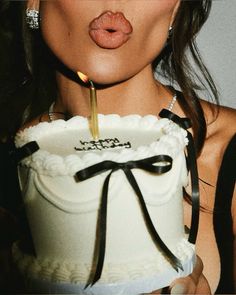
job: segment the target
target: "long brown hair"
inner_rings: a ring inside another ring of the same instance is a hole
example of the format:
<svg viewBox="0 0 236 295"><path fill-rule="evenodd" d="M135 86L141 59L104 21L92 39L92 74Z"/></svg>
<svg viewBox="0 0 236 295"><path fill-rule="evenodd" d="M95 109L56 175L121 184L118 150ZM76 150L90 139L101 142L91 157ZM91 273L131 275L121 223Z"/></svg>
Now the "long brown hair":
<svg viewBox="0 0 236 295"><path fill-rule="evenodd" d="M56 96L56 83L54 74L55 58L45 45L39 31L33 32L26 27L24 14L25 10L25 3L21 1L17 1L1 0L0 7L0 56L1 56L0 67L0 138L9 138L15 134L22 122L22 117L25 109L28 107L28 120L41 113L47 109ZM153 64L153 68L157 68L158 73L167 78L169 84L177 86L183 93L179 102L185 113L192 121L196 145L198 152L200 152L204 142L206 134L206 124L203 111L199 99L198 90L203 89L207 89L215 101L218 101L217 91L210 75L202 61L195 42L195 38L208 17L211 7L211 0L199 0L197 1L181 1L173 27L173 31L163 51ZM194 68L198 68L197 72Z"/></svg>

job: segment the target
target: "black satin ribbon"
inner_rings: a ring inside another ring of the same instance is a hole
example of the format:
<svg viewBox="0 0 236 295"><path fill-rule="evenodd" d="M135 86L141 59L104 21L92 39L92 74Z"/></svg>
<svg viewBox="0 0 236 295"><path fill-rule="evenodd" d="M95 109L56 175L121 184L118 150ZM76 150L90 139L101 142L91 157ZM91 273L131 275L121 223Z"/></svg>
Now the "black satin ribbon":
<svg viewBox="0 0 236 295"><path fill-rule="evenodd" d="M199 190L198 174L195 149L193 137L191 133L187 129L191 127L191 123L190 119L186 118L182 118L168 110L164 109L158 114L162 118L167 118L171 120L187 131L188 144L187 147L187 159L188 167L190 172L191 180L191 185L192 189L191 193L192 203L192 210L191 223L188 241L191 243L195 244L197 236L199 223L200 201L199 202L200 197Z"/></svg>
<svg viewBox="0 0 236 295"><path fill-rule="evenodd" d="M22 146L23 147L15 148L15 149L10 151L9 154L12 159L17 163L18 163L25 158L31 155L38 150L39 150L39 146L36 141L31 141Z"/></svg>
<svg viewBox="0 0 236 295"><path fill-rule="evenodd" d="M107 176L103 184L101 202L99 213L98 224L99 233L98 238L98 260L97 260L95 273L92 282L90 282L85 286L93 285L100 279L102 272L104 262L106 243L107 212L107 207L109 183L112 173L120 169L124 172L128 181L138 197L145 221L148 229L157 247L161 249L173 267L177 271L179 269L183 270L181 262L167 247L158 234L154 226L145 203L143 196L136 180L131 170L135 168L144 170L152 173L161 174L168 172L172 167L172 158L166 155L159 155L136 161L130 161L123 163L119 163L112 161L104 161L79 171L76 174L77 180L82 181L88 179L108 170L111 170Z"/></svg>

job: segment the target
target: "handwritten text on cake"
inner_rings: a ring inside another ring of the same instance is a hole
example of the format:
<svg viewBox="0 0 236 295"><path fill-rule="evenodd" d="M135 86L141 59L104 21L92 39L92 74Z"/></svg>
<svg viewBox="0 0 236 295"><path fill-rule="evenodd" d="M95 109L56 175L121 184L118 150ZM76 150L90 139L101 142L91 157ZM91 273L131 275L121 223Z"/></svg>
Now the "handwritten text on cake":
<svg viewBox="0 0 236 295"><path fill-rule="evenodd" d="M131 144L129 141L124 143L122 143L116 138L109 138L105 139L101 139L94 141L84 141L80 140L80 145L79 147L75 147L73 148L77 151L81 151L102 150L106 149L123 148L131 148Z"/></svg>

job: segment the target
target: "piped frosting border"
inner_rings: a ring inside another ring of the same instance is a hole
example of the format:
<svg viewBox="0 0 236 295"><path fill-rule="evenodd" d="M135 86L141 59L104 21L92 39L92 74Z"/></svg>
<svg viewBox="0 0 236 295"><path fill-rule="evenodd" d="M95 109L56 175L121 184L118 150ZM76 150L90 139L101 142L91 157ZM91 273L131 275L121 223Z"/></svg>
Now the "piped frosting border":
<svg viewBox="0 0 236 295"><path fill-rule="evenodd" d="M13 253L13 258L22 273L26 274L27 277L33 277L58 282L68 282L72 283L87 282L88 277L91 266L87 264L79 264L75 262L45 259L36 259L35 257L22 253L16 241L13 245L12 251ZM127 261L127 263L115 264L108 263L104 268L103 275L101 279L101 283L115 283L122 281L133 280L142 277L148 276L153 274L170 268L170 264L161 253L154 259L151 257L143 258L136 261ZM194 254L195 249L194 245L190 243L184 238L175 246L173 253L180 259L182 263L189 260Z"/></svg>
<svg viewBox="0 0 236 295"><path fill-rule="evenodd" d="M168 119L164 118L159 119L155 116L149 115L143 117L138 115L130 115L122 117L116 114L106 115L99 114L98 118L100 129L104 128L109 129L120 129L136 131L143 131L156 130L157 134L161 134L159 140L154 142L149 145L145 145L141 146L136 149L126 149L117 151L105 151L100 154L89 152L81 156L77 153L71 154L63 157L63 156L52 154L47 151L40 149L30 156L22 160L22 164L31 168L42 174L54 176L57 175L73 175L77 171L105 160L110 160L118 162L122 162L141 159L159 154L165 154L174 158L188 143L186 131ZM56 120L52 122L42 122L34 126L25 129L16 133L15 142L16 147L20 147L31 141L37 141L46 136L56 134L70 130L80 130L89 128L88 118L76 116L67 121L63 120Z"/></svg>

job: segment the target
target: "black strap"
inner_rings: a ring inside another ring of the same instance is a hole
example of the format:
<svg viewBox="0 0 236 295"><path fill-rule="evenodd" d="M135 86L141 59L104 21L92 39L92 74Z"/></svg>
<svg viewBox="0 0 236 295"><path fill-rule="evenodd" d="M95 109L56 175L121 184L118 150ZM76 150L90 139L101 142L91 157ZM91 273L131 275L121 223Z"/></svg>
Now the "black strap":
<svg viewBox="0 0 236 295"><path fill-rule="evenodd" d="M181 262L168 248L162 240L156 230L153 224L140 189L134 176L131 170L135 168L142 169L146 171L158 174L162 174L168 172L172 167L172 158L166 155L160 155L136 161L129 161L125 163L119 163L111 161L104 161L79 171L75 174L79 181L82 181L95 176L107 170L111 170L104 182L102 192L101 202L98 221L99 236L98 243L98 250L99 250L95 273L91 284L90 282L85 286L93 285L100 279L102 272L104 262L106 243L106 235L107 213L107 206L109 183L112 173L120 169L125 173L127 179L138 197L147 227L157 247L161 249L176 271L179 269L183 269Z"/></svg>
<svg viewBox="0 0 236 295"><path fill-rule="evenodd" d="M218 176L216 190L214 209L213 221L216 240L219 251L221 263L221 270L220 281L217 289L215 294L234 294L234 287L233 270L234 266L233 253L233 244L234 240L233 229L233 224L231 210L233 193L234 191L236 179L236 133L229 143L225 151L222 161Z"/></svg>
<svg viewBox="0 0 236 295"><path fill-rule="evenodd" d="M188 144L187 147L187 157L188 167L190 171L191 181L192 193L191 191L192 203L192 210L191 223L188 241L191 243L195 244L197 236L199 223L200 201L199 202L200 196L199 191L198 172L197 168L196 155L195 149L194 142L192 135L187 129L191 127L191 121L187 118L182 118L178 116L170 111L165 109L164 109L160 112L159 116L162 118L167 118L171 120L187 131Z"/></svg>

